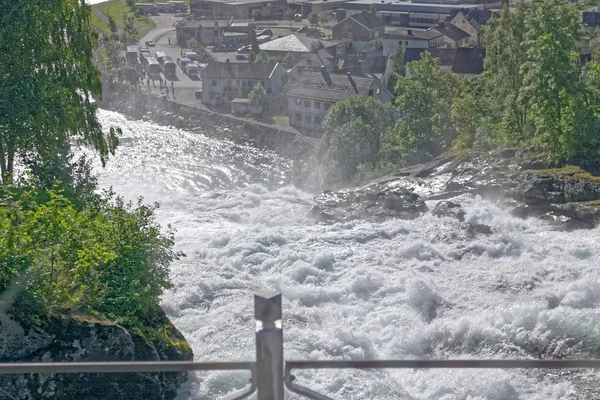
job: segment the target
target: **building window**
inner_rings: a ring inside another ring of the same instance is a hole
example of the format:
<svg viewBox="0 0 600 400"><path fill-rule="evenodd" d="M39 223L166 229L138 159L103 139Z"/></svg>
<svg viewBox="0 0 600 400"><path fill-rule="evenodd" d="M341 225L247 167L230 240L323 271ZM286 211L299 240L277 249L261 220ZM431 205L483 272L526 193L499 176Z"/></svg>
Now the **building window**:
<svg viewBox="0 0 600 400"><path fill-rule="evenodd" d="M241 84L242 82L242 87L246 87L247 85L247 81L246 80L242 80Z"/></svg>
<svg viewBox="0 0 600 400"><path fill-rule="evenodd" d="M305 123L311 123L312 117L311 119L311 115L305 115L304 118Z"/></svg>
<svg viewBox="0 0 600 400"><path fill-rule="evenodd" d="M217 80L213 79L212 82L212 86L217 86Z"/></svg>
<svg viewBox="0 0 600 400"><path fill-rule="evenodd" d="M319 109L321 109L321 103L316 101L314 103L314 108Z"/></svg>
<svg viewBox="0 0 600 400"><path fill-rule="evenodd" d="M302 115L299 113L297 113L296 116L296 121L301 122L302 120Z"/></svg>
<svg viewBox="0 0 600 400"><path fill-rule="evenodd" d="M321 117L315 116L314 119L314 124L317 125L321 125Z"/></svg>
<svg viewBox="0 0 600 400"><path fill-rule="evenodd" d="M330 106L330 103L324 103L324 110L329 110Z"/></svg>
<svg viewBox="0 0 600 400"><path fill-rule="evenodd" d="M371 90L373 89L369 90L368 94L369 96L373 96L373 90Z"/></svg>
<svg viewBox="0 0 600 400"><path fill-rule="evenodd" d="M297 106L301 106L301 100L297 98L295 99L295 103Z"/></svg>
<svg viewBox="0 0 600 400"><path fill-rule="evenodd" d="M376 94L380 94L381 92L381 88L378 87L376 90Z"/></svg>
<svg viewBox="0 0 600 400"><path fill-rule="evenodd" d="M406 41L405 42L405 46L408 46L408 43L410 42Z"/></svg>
<svg viewBox="0 0 600 400"><path fill-rule="evenodd" d="M311 104L310 100L306 100L304 101L304 105L306 108L310 108Z"/></svg>
<svg viewBox="0 0 600 400"><path fill-rule="evenodd" d="M347 35L348 38L351 39L353 38L352 33L353 32L348 32Z"/></svg>

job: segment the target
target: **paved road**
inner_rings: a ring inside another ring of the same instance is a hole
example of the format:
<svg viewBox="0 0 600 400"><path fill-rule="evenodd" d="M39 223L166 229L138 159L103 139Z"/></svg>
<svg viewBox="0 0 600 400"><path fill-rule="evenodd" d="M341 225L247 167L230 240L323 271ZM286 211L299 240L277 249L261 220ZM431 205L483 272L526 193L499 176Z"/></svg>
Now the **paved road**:
<svg viewBox="0 0 600 400"><path fill-rule="evenodd" d="M110 2L106 2L106 3L99 6L95 8L93 8L93 12L96 16L102 20L103 20L107 25L109 21L107 16L103 13L103 9L110 4L112 3Z"/></svg>

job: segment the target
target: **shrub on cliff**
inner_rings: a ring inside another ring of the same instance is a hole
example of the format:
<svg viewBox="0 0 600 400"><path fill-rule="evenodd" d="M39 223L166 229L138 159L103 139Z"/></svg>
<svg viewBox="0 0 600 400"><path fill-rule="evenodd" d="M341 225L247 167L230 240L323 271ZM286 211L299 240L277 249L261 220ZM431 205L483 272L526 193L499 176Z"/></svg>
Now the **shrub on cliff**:
<svg viewBox="0 0 600 400"><path fill-rule="evenodd" d="M106 192L94 203L90 202L78 209L59 192L28 188L15 189L4 186L0 189L2 196L0 211L0 293L6 311L12 305L11 313L19 314L33 308L38 313L60 313L68 310L102 314L123 323L135 323L136 316L155 307L163 290L169 287L168 265L181 254L173 252L173 233L162 234L154 218L155 206L127 203L111 192Z"/></svg>

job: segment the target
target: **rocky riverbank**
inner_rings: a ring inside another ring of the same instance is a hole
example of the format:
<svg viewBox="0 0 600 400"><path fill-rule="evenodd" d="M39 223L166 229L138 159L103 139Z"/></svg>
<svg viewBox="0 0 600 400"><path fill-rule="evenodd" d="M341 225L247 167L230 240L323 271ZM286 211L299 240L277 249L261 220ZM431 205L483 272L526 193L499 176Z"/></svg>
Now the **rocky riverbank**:
<svg viewBox="0 0 600 400"><path fill-rule="evenodd" d="M35 324L26 325L5 314L0 314L0 359L4 362L72 362L97 361L192 361L193 353L181 333L174 327L160 308L156 307L151 317L147 317L139 327L127 329L106 319L93 316L77 314L43 318ZM171 400L176 397L178 388L187 378L187 373L174 373L116 374L58 374L6 375L0 376L0 399L87 399L108 400L117 399L140 400Z"/></svg>
<svg viewBox="0 0 600 400"><path fill-rule="evenodd" d="M316 147L292 133L252 122L247 122L155 97L138 88L116 87L112 90L105 84L103 88L103 100L98 104L101 108L118 112L132 118L141 119L147 119L162 125L173 126L213 138L228 140L240 145L245 145L274 152L292 160L303 161L309 159L315 153Z"/></svg>
<svg viewBox="0 0 600 400"><path fill-rule="evenodd" d="M451 216L462 222L463 214L458 197L465 194L479 195L510 207L514 215L522 218L537 217L551 222L559 229L566 230L595 228L600 221L600 158L576 159L565 165L551 165L534 153L505 150L492 153L447 153L428 163L404 168L391 175L376 180L358 189L336 192L325 192L316 197L317 204L309 214L322 222L333 222L360 218L367 219L377 219L394 218L411 219L430 211L439 216ZM440 200L431 211L426 204L427 200ZM466 227L483 234L488 230L484 227Z"/></svg>

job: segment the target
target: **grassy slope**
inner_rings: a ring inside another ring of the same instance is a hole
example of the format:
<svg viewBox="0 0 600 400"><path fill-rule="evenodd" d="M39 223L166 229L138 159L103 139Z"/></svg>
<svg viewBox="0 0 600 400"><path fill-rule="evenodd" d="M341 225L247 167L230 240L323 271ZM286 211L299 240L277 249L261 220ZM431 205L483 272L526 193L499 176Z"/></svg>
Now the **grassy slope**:
<svg viewBox="0 0 600 400"><path fill-rule="evenodd" d="M103 14L110 16L115 20L116 24L121 28L124 24L125 17L129 12L129 8L124 0L114 0L94 5L92 8L100 7L106 5L102 10ZM138 32L137 39L141 38L145 35L157 25L151 19L147 19L144 17L136 17L135 22L135 26L138 27ZM92 24L105 33L110 33L107 24L95 15L92 16Z"/></svg>

